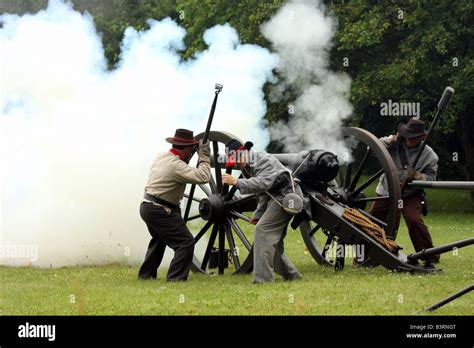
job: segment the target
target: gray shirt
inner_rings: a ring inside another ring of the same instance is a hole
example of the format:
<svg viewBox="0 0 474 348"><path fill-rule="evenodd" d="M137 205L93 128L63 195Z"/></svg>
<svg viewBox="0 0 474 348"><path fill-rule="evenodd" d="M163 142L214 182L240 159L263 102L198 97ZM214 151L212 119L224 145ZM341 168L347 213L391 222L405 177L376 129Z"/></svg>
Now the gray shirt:
<svg viewBox="0 0 474 348"><path fill-rule="evenodd" d="M286 172L291 173L291 171L284 166L275 156L264 151L260 152L253 151L252 156L249 157L254 160L250 165L248 172L251 177L247 179L238 179L237 187L242 194L256 193L259 194L259 200L257 208L253 214L254 218L260 219L267 207L269 197L265 192L272 188L276 179L281 173Z"/></svg>
<svg viewBox="0 0 474 348"><path fill-rule="evenodd" d="M426 175L428 181L435 181L438 167L437 163L439 159L437 155L430 146L426 145L420 158L415 166L415 170L420 172ZM385 145L392 157L399 175L400 182L403 182L405 178L402 162L397 147L397 142L389 143L389 137L382 137L380 139ZM376 191L377 195L388 196L389 194L387 180L384 173L380 178ZM408 165L412 165L417 155L420 145L416 148L409 149L403 144L403 149L407 155ZM415 192L417 190L407 186L402 192L402 196L405 197Z"/></svg>

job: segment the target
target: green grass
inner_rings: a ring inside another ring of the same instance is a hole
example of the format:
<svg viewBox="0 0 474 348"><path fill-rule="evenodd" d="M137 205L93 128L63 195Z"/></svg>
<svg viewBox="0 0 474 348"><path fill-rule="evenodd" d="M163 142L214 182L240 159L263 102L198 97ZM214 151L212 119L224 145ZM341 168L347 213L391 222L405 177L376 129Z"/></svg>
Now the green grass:
<svg viewBox="0 0 474 348"><path fill-rule="evenodd" d="M428 196L428 202L430 211L437 212L453 212L474 213L473 207L470 203L469 191L445 190L436 190L438 191L432 190L425 190Z"/></svg>
<svg viewBox="0 0 474 348"><path fill-rule="evenodd" d="M164 281L166 270L160 268L158 281L137 281L137 266L133 267L115 265L99 267L82 267L50 269L0 267L0 314L5 315L240 315L410 315L471 284L474 277L474 250L472 246L458 250L458 254L448 253L442 255L440 265L446 273L435 275L415 275L390 272L382 267L363 269L347 265L342 273L317 265L306 250L298 231L289 231L286 241L287 253L303 275L303 280L296 282L277 281L271 284L251 285L252 275L231 275L229 271L223 276L210 276L191 274L187 283L168 283ZM436 245L442 244L472 236L474 231L474 214L438 211L440 204L447 204L455 198L453 205L462 204L457 199L459 195L445 195L446 191L430 191L434 211L425 218ZM429 315L474 315L474 295L470 293L437 310ZM407 254L413 251L403 220L397 240ZM464 204L468 203L466 194Z"/></svg>

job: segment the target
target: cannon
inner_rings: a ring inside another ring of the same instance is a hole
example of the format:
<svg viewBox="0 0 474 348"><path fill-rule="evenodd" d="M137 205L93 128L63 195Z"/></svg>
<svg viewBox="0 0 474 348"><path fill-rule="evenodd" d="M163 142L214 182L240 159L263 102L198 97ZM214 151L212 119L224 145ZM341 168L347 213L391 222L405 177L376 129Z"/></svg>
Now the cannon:
<svg viewBox="0 0 474 348"><path fill-rule="evenodd" d="M358 265L367 266L381 265L389 270L407 272L436 272L437 270L424 267L416 262L425 256L438 254L473 244L474 237L406 256L397 242L397 221L400 217L401 190L397 171L390 155L380 140L368 131L355 127L344 127L340 131L349 151L340 159L330 152L321 150L303 151L299 153L274 155L289 169L295 171L295 176L304 194L305 210L293 218L292 226L299 229L306 247L317 264L343 270L348 250L356 250L355 256ZM247 224L250 220L246 213L255 210L257 202L257 195L239 195L236 188L222 184L222 172L231 174L237 168L224 168L222 157L225 153L225 145L232 140L242 143L240 139L226 132L210 131L208 137L211 142L211 165L213 174L209 184L198 185L199 189L187 195L185 222L193 233L197 244L192 267L193 272L208 273L216 267L221 275L230 262L236 274L251 273L253 265L252 233L245 232L249 228L242 228L242 224ZM369 213L370 202L386 198L389 203L389 212L386 221L379 220ZM380 197L371 192L371 185L384 174L390 191L388 196ZM205 132L196 136L202 138Z"/></svg>

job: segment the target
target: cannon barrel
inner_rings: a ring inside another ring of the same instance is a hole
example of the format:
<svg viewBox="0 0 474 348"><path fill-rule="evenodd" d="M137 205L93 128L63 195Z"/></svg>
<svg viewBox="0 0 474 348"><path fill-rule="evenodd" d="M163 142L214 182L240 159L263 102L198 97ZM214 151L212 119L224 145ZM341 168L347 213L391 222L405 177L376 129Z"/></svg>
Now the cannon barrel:
<svg viewBox="0 0 474 348"><path fill-rule="evenodd" d="M293 171L303 162L310 152L311 151L300 151L302 152L295 153L291 153L273 154L284 166L292 170Z"/></svg>
<svg viewBox="0 0 474 348"><path fill-rule="evenodd" d="M427 188L442 189L463 190L474 190L474 181L426 181L416 180L408 184L408 186L416 188Z"/></svg>
<svg viewBox="0 0 474 348"><path fill-rule="evenodd" d="M302 151L298 153L277 154L273 154L282 164L293 172L295 177L303 181L311 183L318 182L330 182L336 177L339 171L339 163L336 155L330 152L322 150L312 150L308 151ZM210 164L212 168L216 168L216 161L222 167L225 162L226 164L227 156L224 152L215 156L217 158L211 157Z"/></svg>
<svg viewBox="0 0 474 348"><path fill-rule="evenodd" d="M451 243L444 245L423 250L414 254L407 255L407 259L411 261L415 261L422 258L426 258L450 251L455 248L459 248L474 244L474 238L469 238L462 240Z"/></svg>
<svg viewBox="0 0 474 348"><path fill-rule="evenodd" d="M298 153L282 154L274 154L277 159L285 166L293 171L295 176L299 179L306 182L330 182L337 176L339 169L339 163L336 155L330 152L322 150L313 150L309 151L303 151Z"/></svg>

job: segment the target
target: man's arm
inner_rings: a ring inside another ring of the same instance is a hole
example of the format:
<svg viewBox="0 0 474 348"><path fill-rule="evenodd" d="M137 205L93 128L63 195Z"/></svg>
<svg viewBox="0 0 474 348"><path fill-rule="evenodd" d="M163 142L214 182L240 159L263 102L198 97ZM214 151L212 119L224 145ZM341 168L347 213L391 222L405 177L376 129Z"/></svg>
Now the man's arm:
<svg viewBox="0 0 474 348"><path fill-rule="evenodd" d="M419 179L415 177L415 180L420 180L435 181L436 179L438 167L438 162L439 158L433 150L431 161L429 163L426 167L425 166L421 172L424 176L425 177Z"/></svg>
<svg viewBox="0 0 474 348"><path fill-rule="evenodd" d="M182 183L201 184L208 183L210 179L211 175L210 166L210 153L209 140L205 145L200 142L199 151L198 166L195 168L188 165L184 161L179 161L176 172L177 180Z"/></svg>
<svg viewBox="0 0 474 348"><path fill-rule="evenodd" d="M384 144L387 149L393 149L396 145L398 141L398 134L394 134L396 135L391 135L379 138L380 141Z"/></svg>
<svg viewBox="0 0 474 348"><path fill-rule="evenodd" d="M278 160L270 155L262 159L258 166L258 171L255 176L247 179L238 179L237 186L241 193L245 194L250 193L261 193L270 190L275 181L276 176L275 169L277 167L274 162Z"/></svg>
<svg viewBox="0 0 474 348"><path fill-rule="evenodd" d="M203 161L200 162L197 168L192 167L181 161L182 162L178 165L176 173L177 181L183 183L200 184L204 184L209 182L211 174L210 167L210 163Z"/></svg>
<svg viewBox="0 0 474 348"><path fill-rule="evenodd" d="M237 186L241 193L245 194L250 193L259 193L264 192L268 190L272 187L274 180L273 176L267 175L259 175L259 176L246 179L238 179Z"/></svg>

